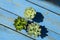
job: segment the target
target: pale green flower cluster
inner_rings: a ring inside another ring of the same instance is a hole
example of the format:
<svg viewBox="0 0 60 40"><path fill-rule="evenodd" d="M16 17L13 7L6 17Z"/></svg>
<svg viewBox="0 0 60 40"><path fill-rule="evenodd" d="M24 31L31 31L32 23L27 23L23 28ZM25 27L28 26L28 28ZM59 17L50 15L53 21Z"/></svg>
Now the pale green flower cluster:
<svg viewBox="0 0 60 40"><path fill-rule="evenodd" d="M35 17L36 13L36 11L31 7L29 7L25 9L24 16L28 19L33 19Z"/></svg>
<svg viewBox="0 0 60 40"><path fill-rule="evenodd" d="M29 23L27 30L28 28L27 32L28 30L28 34L32 36L33 34L34 37L38 37L36 36L41 35L41 30L40 25L39 25L36 23L31 23L30 25Z"/></svg>

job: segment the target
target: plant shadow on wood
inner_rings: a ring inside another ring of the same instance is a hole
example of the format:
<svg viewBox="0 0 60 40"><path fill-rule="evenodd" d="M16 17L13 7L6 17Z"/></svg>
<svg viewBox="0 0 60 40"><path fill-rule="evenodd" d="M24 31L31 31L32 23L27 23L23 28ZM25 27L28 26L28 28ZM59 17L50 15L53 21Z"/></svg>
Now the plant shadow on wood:
<svg viewBox="0 0 60 40"><path fill-rule="evenodd" d="M37 13L33 19L32 20L39 23L42 22L43 22L44 16L39 12L35 12Z"/></svg>

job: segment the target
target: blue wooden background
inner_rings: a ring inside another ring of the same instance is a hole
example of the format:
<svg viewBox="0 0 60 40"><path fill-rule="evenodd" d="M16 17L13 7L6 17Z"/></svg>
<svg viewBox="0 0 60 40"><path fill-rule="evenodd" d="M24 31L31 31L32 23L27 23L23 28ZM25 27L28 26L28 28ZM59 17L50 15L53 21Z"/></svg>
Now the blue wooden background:
<svg viewBox="0 0 60 40"><path fill-rule="evenodd" d="M47 32L48 36L46 36L46 37L42 39L41 37L35 38L38 40L60 40L60 16L55 14L54 13L47 10L43 8L39 7L38 6L31 3L25 0L0 0L0 7L1 7L14 13L22 17L25 17L23 16L25 8L29 7L33 7L33 8L37 10L35 11L42 13L42 14L44 17L44 18L43 22L42 22L38 24L45 26L48 30L48 34ZM33 40L29 38L15 32L11 30L7 29L0 25L0 40ZM12 26L13 22L13 20L18 16L12 15L14 14L9 14L9 13L0 9L0 23L8 26L14 29L15 29L13 25ZM30 1L42 6L48 9L60 14L60 7L57 6L52 4L53 3L45 2L47 1L33 0L34 1L31 0ZM20 31L22 32L26 34L27 33L23 30L24 31ZM50 30L49 31L49 29L50 29ZM52 30L52 31L51 32L51 30Z"/></svg>

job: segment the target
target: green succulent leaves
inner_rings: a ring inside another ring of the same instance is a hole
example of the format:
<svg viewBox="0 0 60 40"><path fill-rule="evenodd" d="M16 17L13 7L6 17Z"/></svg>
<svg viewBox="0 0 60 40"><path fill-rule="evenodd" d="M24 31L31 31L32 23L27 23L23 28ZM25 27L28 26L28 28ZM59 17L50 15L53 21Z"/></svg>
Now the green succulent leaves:
<svg viewBox="0 0 60 40"><path fill-rule="evenodd" d="M29 24L27 29L29 30L27 30L29 35L31 36L34 35L34 37L38 37L36 36L41 35L41 30L40 26L36 23L33 23Z"/></svg>
<svg viewBox="0 0 60 40"><path fill-rule="evenodd" d="M36 11L31 7L29 7L25 9L24 15L27 19L31 19L35 17L36 13Z"/></svg>
<svg viewBox="0 0 60 40"><path fill-rule="evenodd" d="M14 25L16 29L17 30L21 30L26 27L27 22L24 18L18 17L18 18L14 20Z"/></svg>
<svg viewBox="0 0 60 40"><path fill-rule="evenodd" d="M27 33L31 36L33 35L34 37L38 37L36 36L41 35L41 30L40 25L36 24L38 23L34 23L28 24L28 23L24 18L18 17L18 18L14 20L14 25L16 29L16 30L20 30L21 32L22 29L27 29ZM28 26L25 25L29 24L28 25ZM28 28L26 28L26 27L27 27Z"/></svg>
<svg viewBox="0 0 60 40"><path fill-rule="evenodd" d="M28 20L25 20L24 18L20 17L19 16L14 20L14 26L15 26L16 30L20 30L21 31L22 29L25 29L26 30L28 35L36 37L38 36L41 35L41 28L40 28L40 25L38 23L35 23L35 22L31 23L29 25ZM36 14L36 11L32 7L29 7L25 9L24 15L26 19L33 19L35 17ZM30 20L29 20L30 21Z"/></svg>
<svg viewBox="0 0 60 40"><path fill-rule="evenodd" d="M27 22L24 18L18 17L18 18L14 20L14 25L16 29L16 30L20 30L21 32L22 29L26 29L27 26L27 32L30 36L34 35L34 37L38 37L36 36L41 35L41 30L40 25L36 24L38 23L34 23L28 24ZM28 26L25 25L29 24L28 25Z"/></svg>

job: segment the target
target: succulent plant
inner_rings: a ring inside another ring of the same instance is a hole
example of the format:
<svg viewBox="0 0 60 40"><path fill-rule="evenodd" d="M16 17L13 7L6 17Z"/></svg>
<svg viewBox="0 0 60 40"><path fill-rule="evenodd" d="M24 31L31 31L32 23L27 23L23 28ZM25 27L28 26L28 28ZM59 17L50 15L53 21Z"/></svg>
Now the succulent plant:
<svg viewBox="0 0 60 40"><path fill-rule="evenodd" d="M22 30L24 28L25 30L27 23L27 22L24 18L18 17L18 18L14 20L14 25L17 31L18 30Z"/></svg>
<svg viewBox="0 0 60 40"><path fill-rule="evenodd" d="M31 23L30 25L29 23L27 30L29 35L32 36L33 35L34 37L38 37L36 36L41 35L41 30L40 25L39 25L36 23Z"/></svg>
<svg viewBox="0 0 60 40"><path fill-rule="evenodd" d="M33 19L35 17L36 13L35 9L31 8L33 7L29 7L25 9L24 16L28 19Z"/></svg>

